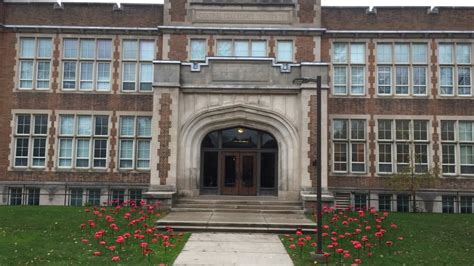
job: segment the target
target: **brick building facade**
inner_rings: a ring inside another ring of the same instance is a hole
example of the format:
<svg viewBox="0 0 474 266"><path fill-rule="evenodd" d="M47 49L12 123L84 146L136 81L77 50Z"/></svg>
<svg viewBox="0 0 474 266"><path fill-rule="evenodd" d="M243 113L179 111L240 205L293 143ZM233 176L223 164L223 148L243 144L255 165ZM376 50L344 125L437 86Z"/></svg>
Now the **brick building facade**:
<svg viewBox="0 0 474 266"><path fill-rule="evenodd" d="M398 172L434 173L436 180L422 185L418 194L419 208L426 211L472 212L474 192L474 105L472 82L474 58L474 8L378 7L373 9L349 7L321 7L319 0L226 1L210 0L167 0L161 5L141 5L26 3L0 0L0 204L82 205L146 197L162 199L169 203L176 197L195 197L206 194L274 197L280 199L311 201L315 182L314 172L316 113L314 84L294 85L295 78L321 76L323 82L322 103L323 129L322 179L325 201L340 205L350 202L358 207L371 206L384 210L405 211L411 209L406 192L394 190L386 181Z"/></svg>

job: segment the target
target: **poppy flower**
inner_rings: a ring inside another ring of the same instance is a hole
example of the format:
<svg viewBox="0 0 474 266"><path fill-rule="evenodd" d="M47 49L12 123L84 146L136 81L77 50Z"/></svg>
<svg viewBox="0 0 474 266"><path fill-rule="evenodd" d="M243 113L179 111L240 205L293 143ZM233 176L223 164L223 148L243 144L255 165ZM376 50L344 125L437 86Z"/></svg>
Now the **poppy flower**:
<svg viewBox="0 0 474 266"><path fill-rule="evenodd" d="M124 242L125 240L123 236L118 236L115 242L119 244L125 243Z"/></svg>
<svg viewBox="0 0 474 266"><path fill-rule="evenodd" d="M115 251L116 250L116 246L112 245L108 247L107 248L111 251Z"/></svg>
<svg viewBox="0 0 474 266"><path fill-rule="evenodd" d="M396 239L402 241L404 238L401 236L400 236Z"/></svg>
<svg viewBox="0 0 474 266"><path fill-rule="evenodd" d="M344 252L344 250L340 248L338 248L337 250L336 248L336 253L340 253L340 254Z"/></svg>
<svg viewBox="0 0 474 266"><path fill-rule="evenodd" d="M120 257L118 256L113 256L112 259L112 261L120 261Z"/></svg>
<svg viewBox="0 0 474 266"><path fill-rule="evenodd" d="M99 244L102 245L106 245L106 242L104 241L100 241Z"/></svg>
<svg viewBox="0 0 474 266"><path fill-rule="evenodd" d="M395 224L393 223L390 225L392 229L396 229L399 227Z"/></svg>
<svg viewBox="0 0 474 266"><path fill-rule="evenodd" d="M311 245L313 247L317 247L317 243L316 242L312 242Z"/></svg>
<svg viewBox="0 0 474 266"><path fill-rule="evenodd" d="M144 242L142 242L141 244L140 242L140 247L143 248L147 248L148 247L148 243Z"/></svg>
<svg viewBox="0 0 474 266"><path fill-rule="evenodd" d="M343 257L344 255L344 258L349 258L352 256L348 253L344 253Z"/></svg>
<svg viewBox="0 0 474 266"><path fill-rule="evenodd" d="M311 241L312 237L311 239L311 236L306 236L305 239L307 241Z"/></svg>
<svg viewBox="0 0 474 266"><path fill-rule="evenodd" d="M389 247L393 246L393 241L386 241L386 243L385 244Z"/></svg>
<svg viewBox="0 0 474 266"><path fill-rule="evenodd" d="M101 254L101 252L97 251L93 253L93 256L100 256Z"/></svg>
<svg viewBox="0 0 474 266"><path fill-rule="evenodd" d="M82 243L87 244L89 243L89 240L85 239L82 239Z"/></svg>
<svg viewBox="0 0 474 266"><path fill-rule="evenodd" d="M327 258L331 256L331 253L324 252L323 255L323 256Z"/></svg>
<svg viewBox="0 0 474 266"><path fill-rule="evenodd" d="M300 231L296 231L296 235L299 236L303 235L302 234L302 232Z"/></svg>
<svg viewBox="0 0 474 266"><path fill-rule="evenodd" d="M355 260L354 258L354 263L359 264L362 262L360 258L356 258Z"/></svg>

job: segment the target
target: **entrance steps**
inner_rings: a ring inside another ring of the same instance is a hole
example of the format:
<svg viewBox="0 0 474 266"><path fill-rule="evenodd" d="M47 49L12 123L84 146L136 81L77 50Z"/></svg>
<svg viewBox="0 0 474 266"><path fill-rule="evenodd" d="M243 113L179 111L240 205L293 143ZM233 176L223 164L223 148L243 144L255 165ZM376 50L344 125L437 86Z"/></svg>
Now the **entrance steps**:
<svg viewBox="0 0 474 266"><path fill-rule="evenodd" d="M158 228L163 229L169 226L178 231L211 232L235 232L258 233L293 233L299 228L306 233L314 233L316 224L308 219L304 214L302 203L298 201L282 201L275 197L240 197L204 196L195 198L184 198L178 199L171 209L171 213L157 222Z"/></svg>

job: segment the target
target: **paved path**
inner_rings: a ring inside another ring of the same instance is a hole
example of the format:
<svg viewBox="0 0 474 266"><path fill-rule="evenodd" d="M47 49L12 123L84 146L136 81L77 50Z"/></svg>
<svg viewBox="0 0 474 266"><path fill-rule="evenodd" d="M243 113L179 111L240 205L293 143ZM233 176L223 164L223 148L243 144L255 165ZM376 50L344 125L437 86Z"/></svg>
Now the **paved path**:
<svg viewBox="0 0 474 266"><path fill-rule="evenodd" d="M291 266L293 264L283 245L276 234L217 233L193 233L181 253L176 260L174 265L286 265Z"/></svg>

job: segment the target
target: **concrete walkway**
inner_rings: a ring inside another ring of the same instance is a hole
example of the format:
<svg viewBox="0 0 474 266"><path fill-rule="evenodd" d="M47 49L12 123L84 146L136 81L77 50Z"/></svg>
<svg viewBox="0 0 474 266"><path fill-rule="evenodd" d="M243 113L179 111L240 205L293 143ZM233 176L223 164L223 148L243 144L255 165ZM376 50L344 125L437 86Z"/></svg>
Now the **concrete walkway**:
<svg viewBox="0 0 474 266"><path fill-rule="evenodd" d="M181 253L176 260L174 265L286 265L291 266L293 264L283 245L276 234L259 234L237 233L193 233Z"/></svg>

